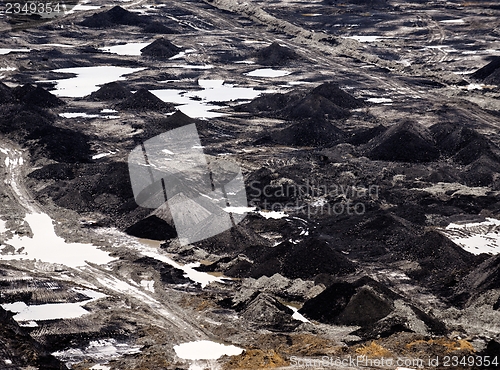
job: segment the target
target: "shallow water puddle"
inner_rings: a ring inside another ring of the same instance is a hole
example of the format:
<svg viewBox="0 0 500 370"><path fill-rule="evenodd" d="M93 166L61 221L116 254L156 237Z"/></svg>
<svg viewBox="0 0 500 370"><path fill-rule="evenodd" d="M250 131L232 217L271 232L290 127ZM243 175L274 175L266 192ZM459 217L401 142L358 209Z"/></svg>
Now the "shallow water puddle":
<svg viewBox="0 0 500 370"><path fill-rule="evenodd" d="M52 303L36 305L28 305L23 302L18 302L0 305L6 310L17 313L17 314L12 317L19 322L29 322L27 326L35 327L38 325L32 321L35 321L77 318L89 313L83 306L98 299L106 297L105 294L87 289L78 289L76 290L92 298L81 302L71 303Z"/></svg>
<svg viewBox="0 0 500 370"><path fill-rule="evenodd" d="M12 254L0 254L0 260L18 260L22 259L37 260L50 263L59 264L74 268L86 265L86 261L97 264L105 264L114 260L108 253L91 244L75 243L68 243L62 238L56 235L52 219L47 214L41 213L28 213L23 220L28 223L33 233L33 237L15 235L4 243L16 248L16 252Z"/></svg>
<svg viewBox="0 0 500 370"><path fill-rule="evenodd" d="M267 77L272 78L283 77L291 74L293 72L281 70L277 70L270 68L263 68L261 69L257 69L247 73L244 74L251 77Z"/></svg>
<svg viewBox="0 0 500 370"><path fill-rule="evenodd" d="M36 81L39 82L55 82L56 84L55 90L51 91L54 95L61 97L84 97L99 89L99 85L101 85L119 80L125 80L123 76L144 70L146 68L135 68L111 66L97 66L95 67L83 67L67 68L52 70L52 72L61 73L75 74L78 76L74 77L49 81Z"/></svg>
<svg viewBox="0 0 500 370"><path fill-rule="evenodd" d="M152 43L150 42L136 42L134 43L129 43L121 45L117 45L106 47L102 47L98 49L110 53L125 56L141 56L141 49L142 49Z"/></svg>
<svg viewBox="0 0 500 370"><path fill-rule="evenodd" d="M225 355L230 356L235 356L242 353L244 349L231 345L226 345L212 341L200 340L201 341L196 341L179 344L173 347L176 354L179 358L190 360L215 360Z"/></svg>
<svg viewBox="0 0 500 370"><path fill-rule="evenodd" d="M210 118L223 116L225 114L212 111L220 108L208 104L211 102L226 102L238 100L252 100L264 92L245 87L240 87L230 84L224 84L224 80L198 80L198 84L203 90L190 91L171 89L151 90L152 93L165 102L170 102L181 105L176 108L192 118Z"/></svg>

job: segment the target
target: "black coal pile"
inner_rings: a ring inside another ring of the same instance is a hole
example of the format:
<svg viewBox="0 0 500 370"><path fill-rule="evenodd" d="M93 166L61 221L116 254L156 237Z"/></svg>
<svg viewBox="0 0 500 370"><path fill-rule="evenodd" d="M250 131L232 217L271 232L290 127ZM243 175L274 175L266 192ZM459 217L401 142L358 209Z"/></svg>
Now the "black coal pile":
<svg viewBox="0 0 500 370"><path fill-rule="evenodd" d="M369 158L374 160L393 161L416 163L433 161L439 158L440 152L435 143L432 135L426 128L417 123L409 121L404 121L391 127L387 131L371 140L366 144L365 155Z"/></svg>
<svg viewBox="0 0 500 370"><path fill-rule="evenodd" d="M141 50L141 55L148 56L156 58L169 58L174 56L179 53L182 49L178 47L173 44L168 40L164 38L159 38L152 43Z"/></svg>
<svg viewBox="0 0 500 370"><path fill-rule="evenodd" d="M152 22L148 24L143 28L143 32L147 33L160 34L176 34L179 32L175 30L171 28L170 28L159 22Z"/></svg>
<svg viewBox="0 0 500 370"><path fill-rule="evenodd" d="M232 228L210 238L200 241L194 245L211 253L226 253L234 256L238 254L243 250L250 248L260 248L263 246L270 246L271 244L268 240L258 234L251 229L248 224L248 220L244 219L242 222Z"/></svg>
<svg viewBox="0 0 500 370"><path fill-rule="evenodd" d="M359 129L351 133L349 138L347 140L348 143L355 145L360 145L365 144L374 138L378 136L383 134L387 129L384 125L379 125L374 127L368 128Z"/></svg>
<svg viewBox="0 0 500 370"><path fill-rule="evenodd" d="M299 312L307 317L324 323L338 325L361 326L361 328L353 333L359 335L365 339L390 336L392 334L403 331L413 332L414 328L419 326L434 334L444 334L446 330L445 326L436 319L426 314L407 302L399 295L369 277L364 277L354 282L335 282L317 296L305 302Z"/></svg>
<svg viewBox="0 0 500 370"><path fill-rule="evenodd" d="M454 123L439 123L430 128L439 149L446 156L453 159L453 161L461 165L466 165L465 169L460 174L460 179L466 184L470 186L488 186L494 181L494 174L500 170L500 149L485 136L470 128L460 124Z"/></svg>
<svg viewBox="0 0 500 370"><path fill-rule="evenodd" d="M255 57L257 58L257 63L268 66L280 66L285 65L292 61L300 58L298 54L294 51L287 47L281 46L278 42L273 42L271 45L260 50L255 53Z"/></svg>
<svg viewBox="0 0 500 370"><path fill-rule="evenodd" d="M425 230L425 221L420 225L416 223L418 218L425 218L425 213L416 207L410 207L412 202L405 202L399 210L385 211L368 211L361 217L339 218L335 220L327 219L321 220L317 228L317 232L328 235L333 246L337 249L349 252L349 258L361 261L370 261L380 263L393 263L403 261L415 261L419 267L406 273L410 278L436 292L443 297L449 297L453 295L453 290L461 279L482 262L482 258L466 251L438 232ZM392 213L397 211L400 215Z"/></svg>
<svg viewBox="0 0 500 370"><path fill-rule="evenodd" d="M115 162L111 163L79 163L68 167L66 163L49 164L28 174L29 186L34 187L44 181L51 183L42 189L34 190L36 198L43 202L44 199L51 198L58 206L80 212L100 212L105 218L99 221L104 225L112 225L124 228L131 226L148 215L151 210L138 208L133 195L127 163Z"/></svg>
<svg viewBox="0 0 500 370"><path fill-rule="evenodd" d="M2 364L3 369L33 368L38 368L50 370L62 370L68 368L62 363L50 354L41 344L37 342L12 319L12 315L0 307L0 351L3 359L11 360L11 364Z"/></svg>
<svg viewBox="0 0 500 370"><path fill-rule="evenodd" d="M273 329L280 331L285 330L292 330L301 323L292 318L293 312L292 310L281 303L275 298L265 293L259 293L248 302L245 303L240 309L240 314L243 318L264 328L272 330Z"/></svg>
<svg viewBox="0 0 500 370"><path fill-rule="evenodd" d="M338 143L344 141L346 134L327 119L321 118L316 119L312 118L298 123L294 123L283 129L273 133L269 137L272 142L285 145L300 146L333 146Z"/></svg>
<svg viewBox="0 0 500 370"><path fill-rule="evenodd" d="M332 82L327 82L318 86L311 91L310 94L315 94L323 97L329 100L333 103L339 107L346 109L353 109L358 108L363 106L364 104L363 100L358 99L347 93L341 89L337 85Z"/></svg>
<svg viewBox="0 0 500 370"><path fill-rule="evenodd" d="M491 62L481 68L472 74L471 76L476 79L488 84L500 84L500 57L493 57Z"/></svg>
<svg viewBox="0 0 500 370"><path fill-rule="evenodd" d="M238 256L233 259L224 259L208 266L203 267L203 271L222 271L226 276L239 277L247 277L258 278L262 276L270 277L276 274L289 278L311 279L320 274L329 274L339 276L354 272L356 266L341 253L330 247L326 242L313 238L300 241L285 241L273 247L255 243L247 248L239 250Z"/></svg>
<svg viewBox="0 0 500 370"><path fill-rule="evenodd" d="M51 108L63 105L66 103L48 91L43 88L39 86L34 87L30 84L26 84L20 87L16 87L13 92L14 96L21 102L27 105L32 105L44 108Z"/></svg>
<svg viewBox="0 0 500 370"><path fill-rule="evenodd" d="M290 105L294 105L302 96L302 94L295 92L290 92L285 94L280 93L264 94L254 99L250 102L246 104L242 104L235 107L235 110L239 111L243 111L259 115L267 113L276 112L282 110L284 106Z"/></svg>
<svg viewBox="0 0 500 370"><path fill-rule="evenodd" d="M108 101L125 99L130 98L133 94L127 89L124 86L121 82L113 82L102 85L97 91L90 94L88 98L95 101Z"/></svg>
<svg viewBox="0 0 500 370"><path fill-rule="evenodd" d="M330 82L326 82L306 93L293 91L285 94L266 94L256 98L249 103L241 105L237 108L240 111L244 111L259 115L277 118L293 120L301 120L313 118L330 119L340 119L348 117L350 114L349 110L363 106L363 102L342 90L335 84Z"/></svg>
<svg viewBox="0 0 500 370"><path fill-rule="evenodd" d="M177 237L177 234L174 228L168 223L155 215L151 215L127 228L125 231L128 234L140 238L155 240L168 240Z"/></svg>
<svg viewBox="0 0 500 370"><path fill-rule="evenodd" d="M127 99L117 105L118 108L128 110L138 110L142 111L146 110L159 111L170 112L174 110L174 104L164 102L145 88L141 88L135 93Z"/></svg>
<svg viewBox="0 0 500 370"><path fill-rule="evenodd" d="M460 284L456 288L454 298L456 304L462 305L468 302L470 303L484 293L491 290L500 289L500 254L487 259L461 280Z"/></svg>
<svg viewBox="0 0 500 370"><path fill-rule="evenodd" d="M5 83L0 82L0 104L4 104L16 102L12 91L11 88L4 84Z"/></svg>
<svg viewBox="0 0 500 370"><path fill-rule="evenodd" d="M477 160L483 156L489 157L495 160L499 160L500 149L486 137L473 129L457 123L438 123L429 128L435 139L437 146L443 154L452 157L455 162L464 165L468 165Z"/></svg>
<svg viewBox="0 0 500 370"><path fill-rule="evenodd" d="M283 110L287 118L291 120L318 119L330 119L335 120L345 118L347 118L350 114L349 110L338 106L330 100L318 94L310 93L302 99L292 106L288 106Z"/></svg>
<svg viewBox="0 0 500 370"><path fill-rule="evenodd" d="M116 6L111 9L107 11L94 14L84 20L79 24L86 27L95 28L109 28L114 27L117 25L123 25L140 26L141 24L145 24L149 22L148 18L128 11L119 6Z"/></svg>

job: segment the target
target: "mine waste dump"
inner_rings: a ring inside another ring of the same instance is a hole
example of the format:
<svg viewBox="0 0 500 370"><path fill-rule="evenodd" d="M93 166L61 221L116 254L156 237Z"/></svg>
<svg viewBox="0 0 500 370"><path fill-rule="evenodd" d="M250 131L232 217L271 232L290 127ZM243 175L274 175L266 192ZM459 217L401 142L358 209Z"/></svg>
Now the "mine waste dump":
<svg viewBox="0 0 500 370"><path fill-rule="evenodd" d="M499 50L500 8L496 2L359 0L301 2L279 1L181 0L108 3L95 0L71 5L58 17L45 18L27 7L2 4L0 10L0 144L0 370L129 370L363 369L408 370L425 369L498 369L500 361L500 54Z"/></svg>

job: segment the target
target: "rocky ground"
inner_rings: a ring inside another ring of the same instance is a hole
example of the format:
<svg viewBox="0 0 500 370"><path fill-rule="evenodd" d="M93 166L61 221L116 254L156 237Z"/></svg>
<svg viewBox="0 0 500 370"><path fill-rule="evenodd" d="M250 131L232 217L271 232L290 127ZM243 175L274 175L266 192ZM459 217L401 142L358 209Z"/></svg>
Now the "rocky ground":
<svg viewBox="0 0 500 370"><path fill-rule="evenodd" d="M496 2L424 1L236 1L232 0L104 3L96 0L67 6L68 13L48 20L0 13L0 27L5 35L0 45L0 153L2 172L0 223L0 369L146 369L373 368L493 368L500 360L500 193L499 81L500 72L499 7ZM127 159L134 148L159 134L191 124L196 126L206 158L212 163L236 162L242 170L250 213L234 227L212 237L186 245L179 240L171 214L164 208L141 208L134 197ZM235 353L205 355L201 349L220 344L237 346ZM181 345L204 340L186 356Z"/></svg>

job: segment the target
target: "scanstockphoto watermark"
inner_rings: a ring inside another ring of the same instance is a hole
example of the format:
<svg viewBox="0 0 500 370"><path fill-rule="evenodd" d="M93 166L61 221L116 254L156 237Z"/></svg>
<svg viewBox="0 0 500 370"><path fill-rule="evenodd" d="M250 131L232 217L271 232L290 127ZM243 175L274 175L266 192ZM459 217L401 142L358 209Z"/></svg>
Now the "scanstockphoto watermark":
<svg viewBox="0 0 500 370"><path fill-rule="evenodd" d="M379 193L379 187L375 185L366 186L360 185L355 186L351 185L344 185L332 183L326 184L321 184L308 179L303 184L299 184L284 182L279 184L273 183L264 185L258 181L254 181L249 184L249 191L248 196L250 205L259 209L263 209L271 211L292 211L303 214L309 217L317 215L363 215L366 211L366 203L378 199Z"/></svg>
<svg viewBox="0 0 500 370"><path fill-rule="evenodd" d="M319 369L317 368L359 367L400 367L422 369L428 366L432 367L435 366L431 361L417 358L408 358L404 357L392 358L370 358L366 356L350 356L342 358L338 357L324 356L320 358L303 358L295 356L290 356L290 365L295 367L302 368Z"/></svg>

